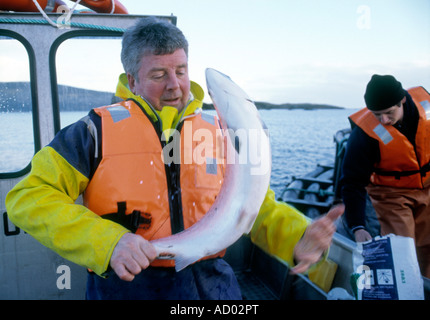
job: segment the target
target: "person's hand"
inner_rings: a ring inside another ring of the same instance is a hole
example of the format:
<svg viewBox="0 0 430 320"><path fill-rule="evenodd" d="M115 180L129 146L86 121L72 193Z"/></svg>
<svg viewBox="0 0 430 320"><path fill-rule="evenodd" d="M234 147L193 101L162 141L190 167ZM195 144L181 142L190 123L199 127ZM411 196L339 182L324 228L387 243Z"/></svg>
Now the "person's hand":
<svg viewBox="0 0 430 320"><path fill-rule="evenodd" d="M359 229L354 232L355 241L358 242L365 242L372 239L372 237L369 233L369 232L364 229Z"/></svg>
<svg viewBox="0 0 430 320"><path fill-rule="evenodd" d="M291 273L296 274L305 272L313 264L319 261L324 252L328 249L331 244L333 235L336 230L336 227L334 223L343 213L345 209L344 204L335 206L324 216L312 222L307 228L302 238L296 245L294 251L294 257L297 264L294 268L291 269Z"/></svg>
<svg viewBox="0 0 430 320"><path fill-rule="evenodd" d="M126 233L121 238L114 249L110 261L110 265L120 279L127 281L132 281L136 275L149 266L152 261L156 258L157 254L155 249L151 243L140 236L130 233Z"/></svg>

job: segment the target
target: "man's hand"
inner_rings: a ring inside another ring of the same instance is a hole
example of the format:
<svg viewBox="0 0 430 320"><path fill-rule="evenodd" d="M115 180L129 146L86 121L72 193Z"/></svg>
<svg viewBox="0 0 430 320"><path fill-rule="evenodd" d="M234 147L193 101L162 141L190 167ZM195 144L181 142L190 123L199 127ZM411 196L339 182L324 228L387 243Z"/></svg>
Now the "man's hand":
<svg viewBox="0 0 430 320"><path fill-rule="evenodd" d="M358 242L365 242L372 239L372 236L364 229L360 229L354 232L355 241Z"/></svg>
<svg viewBox="0 0 430 320"><path fill-rule="evenodd" d="M121 238L114 249L110 261L110 265L120 279L127 281L132 281L136 275L149 266L152 261L156 258L157 254L155 249L151 243L140 236L130 233L126 233Z"/></svg>
<svg viewBox="0 0 430 320"><path fill-rule="evenodd" d="M290 270L294 274L305 272L310 266L318 261L331 244L333 235L336 230L334 222L342 215L345 209L344 205L341 204L334 207L324 216L314 221L309 225L300 241L296 245L294 251L294 257L298 264Z"/></svg>

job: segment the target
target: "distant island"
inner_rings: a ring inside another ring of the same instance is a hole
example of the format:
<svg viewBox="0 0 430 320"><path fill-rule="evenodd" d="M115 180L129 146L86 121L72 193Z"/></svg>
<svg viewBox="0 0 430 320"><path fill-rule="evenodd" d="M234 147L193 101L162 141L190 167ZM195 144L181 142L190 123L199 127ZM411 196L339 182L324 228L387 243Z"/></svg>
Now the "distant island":
<svg viewBox="0 0 430 320"><path fill-rule="evenodd" d="M114 94L111 92L105 92L93 90L89 90L70 86L58 85L58 97L60 109L62 111L88 111L92 108L111 104ZM29 82L0 82L0 112L28 112L32 110L30 85Z"/></svg>
<svg viewBox="0 0 430 320"><path fill-rule="evenodd" d="M70 86L58 85L58 98L61 111L88 111L92 108L111 104L114 99L114 93L93 90L89 90ZM32 110L30 86L29 82L0 82L0 112L28 112ZM275 104L264 102L254 102L258 109L286 109L290 110L299 109L307 110L326 109L343 109L345 108L334 106L321 104L299 103L293 103ZM213 104L203 103L203 109L210 110L214 109Z"/></svg>
<svg viewBox="0 0 430 320"><path fill-rule="evenodd" d="M291 110L295 110L299 109L306 110L329 109L344 109L343 107L339 107L335 106L322 104L300 103L293 103L275 104L264 102L254 102L254 103L259 110L283 109ZM209 110L214 109L214 108L213 104L209 104L205 103L203 105L203 109L207 109Z"/></svg>

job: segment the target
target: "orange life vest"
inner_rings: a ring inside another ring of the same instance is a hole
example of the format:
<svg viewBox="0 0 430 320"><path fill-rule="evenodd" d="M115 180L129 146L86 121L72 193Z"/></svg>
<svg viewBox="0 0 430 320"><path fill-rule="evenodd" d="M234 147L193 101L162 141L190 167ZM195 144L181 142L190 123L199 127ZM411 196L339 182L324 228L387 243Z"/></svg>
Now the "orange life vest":
<svg viewBox="0 0 430 320"><path fill-rule="evenodd" d="M189 227L199 220L210 208L219 192L223 180L224 168L220 158L222 154L219 141L220 127L216 117L201 112L184 118L179 129L172 135L169 143L163 142L161 131L140 106L131 99L121 103L94 109L97 114L101 116L102 126L102 159L84 194L84 204L94 212L101 216L111 216L115 222L122 217L129 217L137 223L135 232L148 240L165 237ZM174 266L173 260L155 260L153 266Z"/></svg>
<svg viewBox="0 0 430 320"><path fill-rule="evenodd" d="M415 147L405 136L392 126L387 126L380 123L370 110L365 108L350 116L351 121L364 130L365 133L379 142L380 155L381 161L375 165L375 171L371 177L371 183L378 185L407 188L423 188L430 184L430 119L430 94L422 87L415 87L408 90L419 112L419 117L417 130L415 140Z"/></svg>

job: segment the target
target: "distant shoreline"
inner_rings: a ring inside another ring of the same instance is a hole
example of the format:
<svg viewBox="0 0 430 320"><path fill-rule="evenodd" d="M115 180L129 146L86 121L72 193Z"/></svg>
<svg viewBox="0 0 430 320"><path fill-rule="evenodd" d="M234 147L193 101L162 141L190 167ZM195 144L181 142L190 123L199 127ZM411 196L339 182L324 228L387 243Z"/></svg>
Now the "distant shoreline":
<svg viewBox="0 0 430 320"><path fill-rule="evenodd" d="M105 92L93 90L89 90L70 86L58 85L58 98L61 111L88 111L94 107L112 104L114 100L114 92ZM0 112L27 112L32 110L31 101L31 95L30 84L27 82L0 82ZM308 110L331 109L346 109L342 107L321 104L301 103L294 103L274 104L266 102L255 102L256 107L260 110ZM214 110L213 104L203 103L203 110Z"/></svg>
<svg viewBox="0 0 430 320"><path fill-rule="evenodd" d="M254 102L258 110L264 110L316 110L327 109L331 110L335 109L338 110L342 110L346 108L341 107L335 106L322 104L300 103L293 103L275 104L264 102ZM203 103L203 110L214 110L213 104Z"/></svg>

